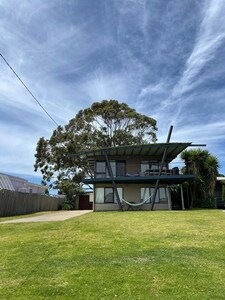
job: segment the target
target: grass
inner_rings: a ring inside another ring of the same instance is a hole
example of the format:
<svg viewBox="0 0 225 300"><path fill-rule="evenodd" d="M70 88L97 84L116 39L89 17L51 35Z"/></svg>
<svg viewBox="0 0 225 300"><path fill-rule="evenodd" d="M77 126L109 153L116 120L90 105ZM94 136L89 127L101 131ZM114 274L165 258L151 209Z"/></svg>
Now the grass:
<svg viewBox="0 0 225 300"><path fill-rule="evenodd" d="M225 299L225 288L224 284L225 272L225 213L217 210L193 210L195 211L137 212L124 212L92 213L62 222L6 224L0 224L0 299L128 299Z"/></svg>

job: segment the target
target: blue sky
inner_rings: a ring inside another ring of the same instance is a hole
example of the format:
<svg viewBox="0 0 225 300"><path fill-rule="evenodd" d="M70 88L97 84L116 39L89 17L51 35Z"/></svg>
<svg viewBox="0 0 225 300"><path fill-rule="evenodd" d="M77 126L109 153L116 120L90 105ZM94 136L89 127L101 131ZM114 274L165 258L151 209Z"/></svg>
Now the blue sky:
<svg viewBox="0 0 225 300"><path fill-rule="evenodd" d="M169 127L173 123L174 129L171 141L188 141L207 144L207 149L219 159L221 167L220 171L225 174L225 50L225 1L221 0L93 0L56 0L52 1L36 0L28 1L0 0L0 51L42 104L59 124L64 125L81 109L88 107L94 101L100 101L104 99L116 99L133 107L139 112L155 118L158 123L158 141L165 141ZM41 135L48 139L55 128L54 124L44 113L1 59L0 64L0 141L0 172L34 175L33 168L36 144Z"/></svg>

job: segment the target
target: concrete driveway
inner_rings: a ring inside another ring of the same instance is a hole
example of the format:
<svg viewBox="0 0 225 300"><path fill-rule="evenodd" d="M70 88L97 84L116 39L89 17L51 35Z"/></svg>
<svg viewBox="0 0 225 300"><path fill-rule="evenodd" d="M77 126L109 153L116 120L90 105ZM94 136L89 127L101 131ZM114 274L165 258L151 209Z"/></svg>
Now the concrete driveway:
<svg viewBox="0 0 225 300"><path fill-rule="evenodd" d="M13 223L19 223L38 222L48 222L63 221L72 218L76 217L92 212L92 210L73 210L71 211L60 211L44 213L43 215L40 215L32 217L22 218L11 220L0 222L0 224Z"/></svg>

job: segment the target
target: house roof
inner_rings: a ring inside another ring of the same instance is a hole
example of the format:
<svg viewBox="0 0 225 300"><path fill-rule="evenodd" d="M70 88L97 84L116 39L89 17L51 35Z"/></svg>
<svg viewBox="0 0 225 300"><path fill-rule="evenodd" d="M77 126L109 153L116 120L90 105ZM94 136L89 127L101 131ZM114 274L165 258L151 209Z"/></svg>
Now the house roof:
<svg viewBox="0 0 225 300"><path fill-rule="evenodd" d="M217 177L217 181L225 181L225 177Z"/></svg>
<svg viewBox="0 0 225 300"><path fill-rule="evenodd" d="M187 147L192 145L192 143L188 142L179 143L175 142L177 143L156 143L152 144L132 145L115 147L96 149L88 151L84 151L84 152L72 155L70 156L84 156L90 159L101 156L104 156L106 151L108 156L155 156L162 157L165 149L167 149L167 161L171 161L177 157L181 152L187 148Z"/></svg>
<svg viewBox="0 0 225 300"><path fill-rule="evenodd" d="M12 184L8 175L4 174L1 173L0 176L0 189L5 189L13 191L15 190Z"/></svg>

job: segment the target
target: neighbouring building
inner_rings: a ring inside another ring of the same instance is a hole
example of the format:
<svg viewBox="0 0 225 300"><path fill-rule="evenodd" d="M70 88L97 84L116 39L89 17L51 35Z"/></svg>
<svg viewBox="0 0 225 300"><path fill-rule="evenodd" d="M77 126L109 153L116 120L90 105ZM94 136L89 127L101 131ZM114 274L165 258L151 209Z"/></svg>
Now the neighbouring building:
<svg viewBox="0 0 225 300"><path fill-rule="evenodd" d="M15 176L0 173L0 189L5 189L13 191L28 193L41 194L45 194L45 190L46 188L42 185L40 185L32 183L25 179Z"/></svg>
<svg viewBox="0 0 225 300"><path fill-rule="evenodd" d="M222 209L224 209L225 207L225 205L223 197L223 189L225 189L225 177L217 177L216 186L215 185L214 195L216 202L216 207Z"/></svg>
<svg viewBox="0 0 225 300"><path fill-rule="evenodd" d="M180 174L178 167L171 168L170 163L185 149L190 146L198 146L191 143L158 143L154 144L150 144L116 147L92 150L80 154L88 160L93 172L92 178L84 178L83 183L93 185L94 194L93 201L93 211L108 211L134 209L139 208L143 210L148 210L152 209L152 200L154 197L154 209L172 209L171 196L171 190L180 186L180 192L183 210L184 208L184 203L182 187L182 183L193 179L196 175L184 175Z"/></svg>

